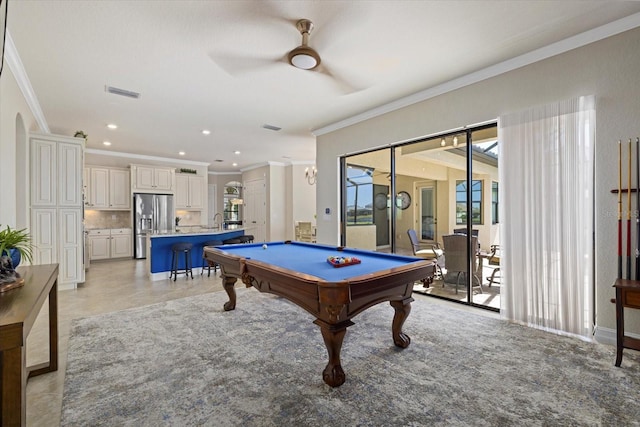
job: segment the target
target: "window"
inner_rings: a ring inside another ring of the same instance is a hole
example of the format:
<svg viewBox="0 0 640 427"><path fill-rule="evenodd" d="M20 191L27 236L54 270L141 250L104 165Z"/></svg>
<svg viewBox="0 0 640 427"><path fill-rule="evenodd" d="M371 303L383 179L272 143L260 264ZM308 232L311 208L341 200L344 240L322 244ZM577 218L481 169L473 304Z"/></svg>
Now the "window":
<svg viewBox="0 0 640 427"><path fill-rule="evenodd" d="M493 181L495 182L492 182L492 224L496 224L499 223L498 202L498 182Z"/></svg>
<svg viewBox="0 0 640 427"><path fill-rule="evenodd" d="M482 224L482 180L471 180L471 206L472 224ZM466 224L467 220L466 200L467 196L467 180L458 180L456 183L456 224Z"/></svg>
<svg viewBox="0 0 640 427"><path fill-rule="evenodd" d="M240 207L242 203L241 195L242 185L240 182L230 182L225 185L223 199L224 197L224 208L223 212L224 222L228 224L241 224L241 212Z"/></svg>
<svg viewBox="0 0 640 427"><path fill-rule="evenodd" d="M373 169L371 168L353 165L347 165L346 190L346 221L347 225L354 225L373 224Z"/></svg>

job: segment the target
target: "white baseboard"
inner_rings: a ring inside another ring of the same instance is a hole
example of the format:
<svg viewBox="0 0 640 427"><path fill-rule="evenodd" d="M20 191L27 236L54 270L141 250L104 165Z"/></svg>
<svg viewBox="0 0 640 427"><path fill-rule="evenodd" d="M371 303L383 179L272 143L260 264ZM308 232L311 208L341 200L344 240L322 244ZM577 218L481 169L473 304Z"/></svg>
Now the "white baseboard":
<svg viewBox="0 0 640 427"><path fill-rule="evenodd" d="M73 282L71 283L58 284L58 291L70 290L74 290L77 289L77 283Z"/></svg>
<svg viewBox="0 0 640 427"><path fill-rule="evenodd" d="M594 337L595 340L600 343L605 344L616 346L616 330L614 329L606 328L597 326L595 330Z"/></svg>
<svg viewBox="0 0 640 427"><path fill-rule="evenodd" d="M600 343L607 344L615 346L617 345L617 333L615 329L601 327L597 326L594 335L594 339ZM632 333L625 332L625 336L640 339L640 335Z"/></svg>

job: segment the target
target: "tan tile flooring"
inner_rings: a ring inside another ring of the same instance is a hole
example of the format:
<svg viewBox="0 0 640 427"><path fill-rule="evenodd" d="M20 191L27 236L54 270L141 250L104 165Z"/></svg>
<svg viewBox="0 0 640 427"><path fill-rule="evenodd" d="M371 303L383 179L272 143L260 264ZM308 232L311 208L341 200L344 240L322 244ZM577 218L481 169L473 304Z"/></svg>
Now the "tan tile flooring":
<svg viewBox="0 0 640 427"><path fill-rule="evenodd" d="M163 280L151 282L147 277L144 260L126 260L93 262L87 273L86 282L74 290L59 291L58 303L59 331L59 367L58 371L29 379L27 389L27 426L39 427L46 426L58 426L60 419L70 326L72 319L112 312L190 296L223 290L219 275L212 272L211 277L194 273L193 280L179 277L177 281ZM46 361L48 357L48 313L45 304L27 340L27 365ZM414 294L414 298L427 300L434 303L449 304L445 301ZM494 317L498 314L487 312L483 314ZM467 308L456 303L455 308ZM477 308L474 312L486 312Z"/></svg>

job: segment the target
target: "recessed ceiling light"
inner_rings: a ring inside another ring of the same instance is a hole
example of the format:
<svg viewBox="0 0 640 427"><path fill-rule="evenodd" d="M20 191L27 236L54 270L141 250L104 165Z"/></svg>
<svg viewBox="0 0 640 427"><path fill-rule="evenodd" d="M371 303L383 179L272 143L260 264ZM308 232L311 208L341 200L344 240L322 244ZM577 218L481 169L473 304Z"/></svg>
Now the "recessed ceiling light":
<svg viewBox="0 0 640 427"><path fill-rule="evenodd" d="M116 129L119 127L115 124L107 124L107 127L110 129Z"/></svg>
<svg viewBox="0 0 640 427"><path fill-rule="evenodd" d="M237 167L238 165L238 163L234 163L236 162L232 163L232 166Z"/></svg>
<svg viewBox="0 0 640 427"><path fill-rule="evenodd" d="M103 141L103 145L108 146L112 145L111 144L111 142L109 141Z"/></svg>
<svg viewBox="0 0 640 427"><path fill-rule="evenodd" d="M286 156L282 156L282 158L289 159L292 157L288 156L284 155Z"/></svg>
<svg viewBox="0 0 640 427"><path fill-rule="evenodd" d="M233 154L240 155L241 153L241 152L237 150L233 152L235 153Z"/></svg>
<svg viewBox="0 0 640 427"><path fill-rule="evenodd" d="M211 133L210 130L205 130L207 129L203 130L202 129L202 134L207 135L209 135Z"/></svg>
<svg viewBox="0 0 640 427"><path fill-rule="evenodd" d="M182 156L184 156L186 153L184 151L180 151L178 154Z"/></svg>

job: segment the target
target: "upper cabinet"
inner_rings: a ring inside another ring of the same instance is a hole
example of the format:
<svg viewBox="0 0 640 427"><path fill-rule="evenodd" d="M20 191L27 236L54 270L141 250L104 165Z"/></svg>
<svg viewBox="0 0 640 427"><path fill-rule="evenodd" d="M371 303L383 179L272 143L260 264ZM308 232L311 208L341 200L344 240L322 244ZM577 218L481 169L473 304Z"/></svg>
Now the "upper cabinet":
<svg viewBox="0 0 640 427"><path fill-rule="evenodd" d="M139 165L131 165L132 181L132 191L153 192L159 191L162 192L173 192L173 185L175 172L175 168L167 168Z"/></svg>
<svg viewBox="0 0 640 427"><path fill-rule="evenodd" d="M84 177L89 180L86 186L88 190L85 195L85 207L92 209L115 210L129 210L131 206L130 179L130 170L122 168L115 168L90 166L85 168Z"/></svg>
<svg viewBox="0 0 640 427"><path fill-rule="evenodd" d="M64 142L43 136L31 138L31 168L32 172L31 193L31 204L39 206L55 206L82 207L82 179L83 147L81 143L69 142Z"/></svg>
<svg viewBox="0 0 640 427"><path fill-rule="evenodd" d="M176 174L176 180L175 203L177 209L186 209L197 210L205 208L204 207L205 178L201 176L188 174Z"/></svg>

